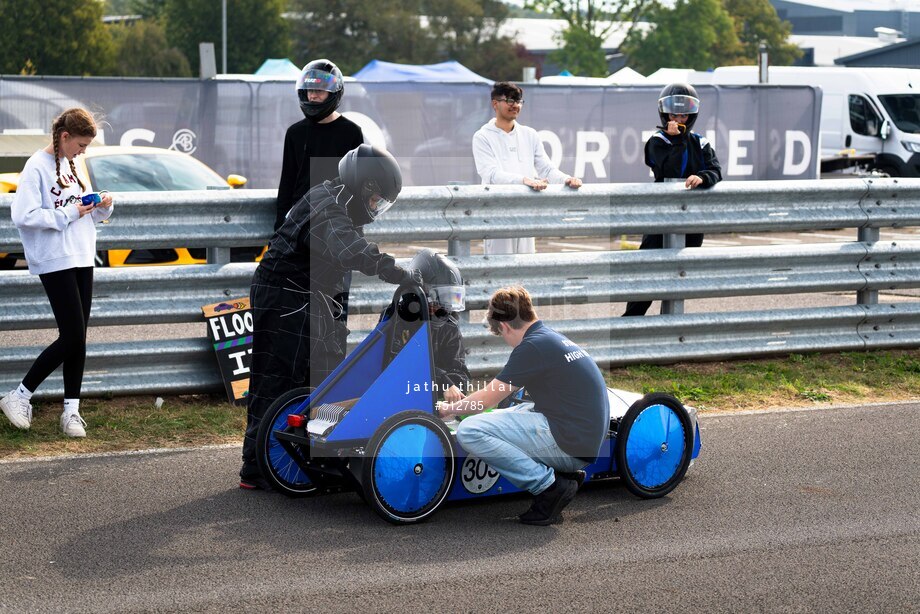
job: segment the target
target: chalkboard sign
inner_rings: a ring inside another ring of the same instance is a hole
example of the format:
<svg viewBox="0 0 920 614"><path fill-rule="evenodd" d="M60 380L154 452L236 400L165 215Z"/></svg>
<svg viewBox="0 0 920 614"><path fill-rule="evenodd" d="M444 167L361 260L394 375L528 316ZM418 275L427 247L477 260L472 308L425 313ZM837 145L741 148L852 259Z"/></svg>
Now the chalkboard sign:
<svg viewBox="0 0 920 614"><path fill-rule="evenodd" d="M216 353L224 385L230 402L239 405L246 405L249 386L253 328L249 297L202 306L202 311L207 321L208 335Z"/></svg>

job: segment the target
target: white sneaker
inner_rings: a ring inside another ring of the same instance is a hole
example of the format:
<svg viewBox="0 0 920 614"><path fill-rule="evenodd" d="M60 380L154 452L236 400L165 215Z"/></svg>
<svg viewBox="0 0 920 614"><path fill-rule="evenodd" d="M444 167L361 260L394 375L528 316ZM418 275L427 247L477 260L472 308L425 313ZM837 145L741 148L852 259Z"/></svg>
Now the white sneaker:
<svg viewBox="0 0 920 614"><path fill-rule="evenodd" d="M87 435L84 427L88 424L83 419L77 411L69 414L62 414L60 420L61 429L64 434L70 437L84 437Z"/></svg>
<svg viewBox="0 0 920 614"><path fill-rule="evenodd" d="M0 400L0 406L4 414L15 427L20 429L27 430L30 428L32 417L32 407L29 402L14 391L12 391Z"/></svg>

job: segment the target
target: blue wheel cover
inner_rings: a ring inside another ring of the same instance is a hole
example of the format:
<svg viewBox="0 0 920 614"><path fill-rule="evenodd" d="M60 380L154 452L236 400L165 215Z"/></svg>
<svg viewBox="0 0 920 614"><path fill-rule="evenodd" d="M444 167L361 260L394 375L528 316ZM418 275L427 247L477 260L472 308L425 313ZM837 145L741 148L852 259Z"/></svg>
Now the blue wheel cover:
<svg viewBox="0 0 920 614"><path fill-rule="evenodd" d="M268 459L278 478L296 487L312 485L309 477L304 474L292 457L285 451L274 435L274 430L284 430L287 426L287 417L302 406L303 399L289 403L280 413L272 426L272 433L269 439Z"/></svg>
<svg viewBox="0 0 920 614"><path fill-rule="evenodd" d="M655 404L642 411L633 423L627 436L625 456L629 471L636 483L642 487L652 489L659 487L668 482L677 472L685 451L685 437L684 428L678 415L672 408L662 404Z"/></svg>
<svg viewBox="0 0 920 614"><path fill-rule="evenodd" d="M397 513L410 513L422 509L434 499L441 489L448 470L447 451L440 435L425 425L409 423L398 427L389 433L381 445L374 466L374 486L383 503Z"/></svg>

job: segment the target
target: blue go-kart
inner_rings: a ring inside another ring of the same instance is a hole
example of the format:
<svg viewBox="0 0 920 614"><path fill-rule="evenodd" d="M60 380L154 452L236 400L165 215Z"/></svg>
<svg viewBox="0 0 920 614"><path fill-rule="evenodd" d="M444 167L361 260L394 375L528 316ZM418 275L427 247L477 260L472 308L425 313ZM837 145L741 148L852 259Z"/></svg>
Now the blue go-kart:
<svg viewBox="0 0 920 614"><path fill-rule="evenodd" d="M396 525L427 520L444 502L521 492L481 459L468 456L455 440L456 420L446 422L435 414L436 392L430 384L434 373L427 299L419 286L402 286L373 332L314 390L295 389L277 398L264 415L259 432L257 458L262 474L277 491L295 497L355 490L382 518ZM696 412L668 394L641 395L609 389L610 428L598 458L585 469L588 481L620 478L631 493L643 498L657 498L666 495L680 482L701 448ZM512 402L528 402L520 390Z"/></svg>

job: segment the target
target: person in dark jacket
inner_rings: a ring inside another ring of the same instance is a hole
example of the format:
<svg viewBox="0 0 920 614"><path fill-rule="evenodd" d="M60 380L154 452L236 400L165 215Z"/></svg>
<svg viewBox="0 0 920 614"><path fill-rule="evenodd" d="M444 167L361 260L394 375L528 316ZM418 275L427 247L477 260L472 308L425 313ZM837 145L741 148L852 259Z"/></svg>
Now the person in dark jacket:
<svg viewBox="0 0 920 614"><path fill-rule="evenodd" d="M318 59L305 64L296 84L298 99L304 118L290 126L285 135L281 176L277 193L275 231L280 228L288 212L303 195L315 186L338 177L338 161L347 153L363 143L364 139L361 128L337 111L344 94L344 80L341 72L335 64L327 59ZM341 300L342 307L340 320L347 320L348 299L351 282L351 271L346 274Z"/></svg>
<svg viewBox="0 0 920 614"><path fill-rule="evenodd" d="M244 440L240 487L248 489L266 488L256 464L256 438L261 417L278 396L297 387L319 385L345 357L347 330L342 314L342 296L346 273L356 270L394 284L417 280L417 275L399 267L392 256L381 252L363 237L362 228L391 207L403 185L397 161L387 151L368 145L361 145L344 155L339 164L339 178L314 187L297 202L271 240L268 250L254 273L250 294L253 323L253 342L250 369L247 424Z"/></svg>
<svg viewBox="0 0 920 614"><path fill-rule="evenodd" d="M338 176L338 161L348 152L362 144L364 140L361 128L337 111L344 94L344 80L341 72L334 63L327 59L317 59L305 65L296 84L296 92L304 118L288 127L285 135L281 176L278 189L276 213L275 230L279 229L287 213L300 198L313 187Z"/></svg>
<svg viewBox="0 0 920 614"><path fill-rule="evenodd" d="M650 137L645 146L645 162L652 170L656 182L683 182L686 189L710 188L722 180L721 167L711 143L705 137L691 131L700 110L700 102L697 92L691 85L677 83L666 86L660 93L658 103L659 116L662 124L657 132ZM652 301L629 301L623 316L644 316ZM639 249L661 249L663 245L663 235L644 235ZM704 237L702 233L686 234L686 247L701 247Z"/></svg>

